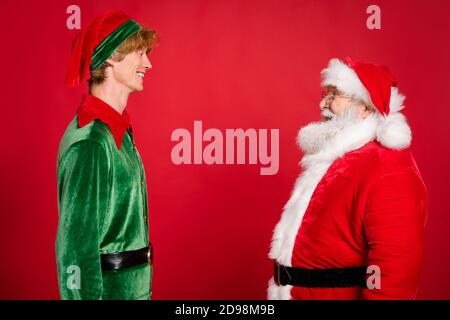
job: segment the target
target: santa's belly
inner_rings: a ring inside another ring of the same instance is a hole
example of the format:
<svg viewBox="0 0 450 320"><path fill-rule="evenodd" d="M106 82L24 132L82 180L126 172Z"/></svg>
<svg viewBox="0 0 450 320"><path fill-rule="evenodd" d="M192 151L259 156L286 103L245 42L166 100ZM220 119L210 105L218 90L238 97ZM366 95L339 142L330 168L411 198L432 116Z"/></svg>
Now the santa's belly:
<svg viewBox="0 0 450 320"><path fill-rule="evenodd" d="M362 220L364 209L364 203L358 196L358 190L354 175L347 170L342 170L342 166L333 164L314 192L295 239L291 260L292 266L315 269L342 268L361 266L365 264L367 255L367 245L363 230Z"/></svg>

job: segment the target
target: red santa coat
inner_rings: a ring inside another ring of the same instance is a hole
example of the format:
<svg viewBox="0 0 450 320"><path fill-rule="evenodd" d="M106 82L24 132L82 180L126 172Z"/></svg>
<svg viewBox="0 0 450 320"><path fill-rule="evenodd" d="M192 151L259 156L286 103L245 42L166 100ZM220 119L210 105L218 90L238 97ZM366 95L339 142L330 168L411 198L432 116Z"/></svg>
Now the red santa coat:
<svg viewBox="0 0 450 320"><path fill-rule="evenodd" d="M351 125L337 133L333 139L317 153L305 155L301 163L304 170L297 181L293 192L275 229L269 256L283 265L313 269L341 268L374 265L380 267L380 289L365 289L361 287L339 288L311 288L276 285L272 278L269 282L268 299L411 299L415 297L423 258L424 230L427 207L427 193L418 169L409 148L411 132L402 113L396 112L387 118L372 116L362 122Z"/></svg>

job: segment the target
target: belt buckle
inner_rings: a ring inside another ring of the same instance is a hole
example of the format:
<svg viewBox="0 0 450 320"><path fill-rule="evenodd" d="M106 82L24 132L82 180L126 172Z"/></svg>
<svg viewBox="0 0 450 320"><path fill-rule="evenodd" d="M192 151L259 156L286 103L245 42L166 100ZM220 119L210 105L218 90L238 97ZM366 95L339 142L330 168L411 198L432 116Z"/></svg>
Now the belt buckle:
<svg viewBox="0 0 450 320"><path fill-rule="evenodd" d="M149 265L152 265L153 263L153 248L151 244L150 243L148 248L147 255L147 260Z"/></svg>
<svg viewBox="0 0 450 320"><path fill-rule="evenodd" d="M282 265L280 265L278 261L274 261L275 271L275 283L280 286L284 286L289 284L292 279L291 275L289 273L286 268ZM281 268L287 276L288 277L288 281L281 281Z"/></svg>
<svg viewBox="0 0 450 320"><path fill-rule="evenodd" d="M279 264L275 259L274 264L274 280L277 285L280 285L280 271Z"/></svg>

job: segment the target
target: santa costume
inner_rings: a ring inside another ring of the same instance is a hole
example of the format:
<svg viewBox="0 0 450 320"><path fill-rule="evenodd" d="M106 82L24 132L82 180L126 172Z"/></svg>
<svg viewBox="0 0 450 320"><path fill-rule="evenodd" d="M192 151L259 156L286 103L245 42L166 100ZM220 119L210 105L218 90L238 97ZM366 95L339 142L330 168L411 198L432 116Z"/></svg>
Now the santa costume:
<svg viewBox="0 0 450 320"><path fill-rule="evenodd" d="M126 111L121 114L104 101L90 94L85 94L73 119L68 126L60 142L57 165L59 221L56 242L56 253L60 294L62 299L149 299L151 291L152 261L152 252L148 237L148 216L147 194L145 173L141 159L135 146L129 117ZM96 18L75 37L66 83L68 87L77 86L89 76L89 69L94 70L104 63L123 42L142 27L121 11L109 11Z"/></svg>
<svg viewBox="0 0 450 320"><path fill-rule="evenodd" d="M411 132L404 115L400 112L404 107L404 97L400 94L388 68L374 64L358 62L348 58L343 61L338 59L331 59L327 67L322 72L322 87L333 86L343 94L363 102L376 111L364 119L356 117L352 109L338 117L308 125L299 132L298 142L304 154L301 164L302 172L274 230L269 257L274 260L274 276L269 282L268 299L413 299L416 295L423 257L424 231L427 209L427 191L410 150Z"/></svg>

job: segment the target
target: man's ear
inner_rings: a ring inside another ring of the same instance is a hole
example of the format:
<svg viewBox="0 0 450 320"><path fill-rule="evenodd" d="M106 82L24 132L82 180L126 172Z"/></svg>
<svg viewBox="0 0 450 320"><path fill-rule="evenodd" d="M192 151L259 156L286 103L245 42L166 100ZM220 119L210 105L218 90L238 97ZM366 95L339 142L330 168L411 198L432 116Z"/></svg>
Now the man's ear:
<svg viewBox="0 0 450 320"><path fill-rule="evenodd" d="M114 61L110 58L105 61L106 63L107 61L107 64L111 65L109 66L114 66L116 62Z"/></svg>
<svg viewBox="0 0 450 320"><path fill-rule="evenodd" d="M360 114L361 114L362 118L364 119L366 118L374 112L369 106L365 105L364 104L364 109L362 110Z"/></svg>

